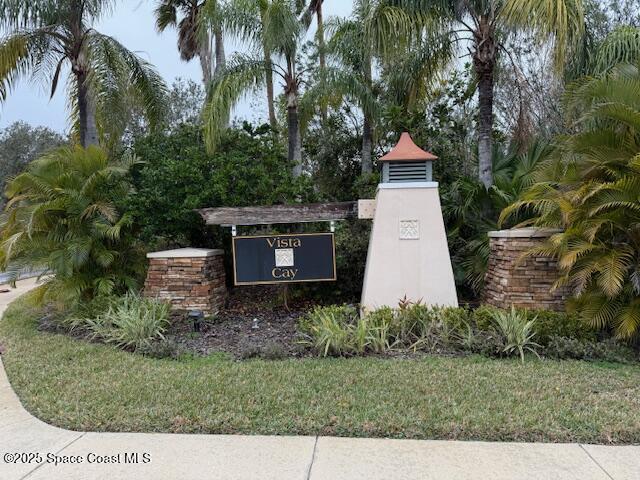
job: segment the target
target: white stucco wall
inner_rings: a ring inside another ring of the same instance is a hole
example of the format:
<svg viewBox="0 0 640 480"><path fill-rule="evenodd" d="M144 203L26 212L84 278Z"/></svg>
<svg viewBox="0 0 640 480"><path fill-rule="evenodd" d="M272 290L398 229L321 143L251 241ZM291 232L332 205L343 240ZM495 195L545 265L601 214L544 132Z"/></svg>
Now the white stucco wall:
<svg viewBox="0 0 640 480"><path fill-rule="evenodd" d="M458 306L457 297L437 186L436 182L424 182L408 184L381 184L376 195L376 207L367 260L361 306L366 310L384 306L396 307L404 296L413 301L420 300L427 305ZM419 239L400 239L400 222L417 219L419 228Z"/></svg>

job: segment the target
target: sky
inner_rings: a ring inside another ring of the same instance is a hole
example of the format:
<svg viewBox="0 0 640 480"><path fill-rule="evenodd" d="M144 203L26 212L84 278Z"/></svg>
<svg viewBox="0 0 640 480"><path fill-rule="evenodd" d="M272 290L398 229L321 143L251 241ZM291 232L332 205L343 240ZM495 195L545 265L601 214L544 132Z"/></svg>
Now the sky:
<svg viewBox="0 0 640 480"><path fill-rule="evenodd" d="M156 32L153 11L156 4L156 0L120 0L112 14L102 19L95 27L100 32L114 37L129 49L154 65L169 86L178 77L201 82L201 73L199 63L196 59L188 63L181 61L177 49L177 35L175 30L170 29L161 34ZM0 130L14 122L20 120L35 125L43 125L59 132L67 132L69 128L65 92L61 81L55 96L49 100L50 83L33 83L27 78L23 78L10 93L8 99L0 105ZM233 112L234 116L252 121L266 120L266 106L261 100L262 96L244 99ZM324 0L324 18L331 16L348 16L352 7L352 0ZM232 42L225 42L227 57L239 47Z"/></svg>

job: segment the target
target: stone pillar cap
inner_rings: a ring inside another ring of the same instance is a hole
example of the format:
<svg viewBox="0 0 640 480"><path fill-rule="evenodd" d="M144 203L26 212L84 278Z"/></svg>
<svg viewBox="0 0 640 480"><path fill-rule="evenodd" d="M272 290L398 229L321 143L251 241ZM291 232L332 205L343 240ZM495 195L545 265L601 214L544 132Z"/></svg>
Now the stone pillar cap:
<svg viewBox="0 0 640 480"><path fill-rule="evenodd" d="M488 232L488 236L491 238L546 238L556 233L562 232L562 229L544 228L512 228L514 229L509 229L493 231Z"/></svg>
<svg viewBox="0 0 640 480"><path fill-rule="evenodd" d="M186 248L182 248L178 249L146 253L147 258L199 258L219 255L223 255L224 251L220 249Z"/></svg>

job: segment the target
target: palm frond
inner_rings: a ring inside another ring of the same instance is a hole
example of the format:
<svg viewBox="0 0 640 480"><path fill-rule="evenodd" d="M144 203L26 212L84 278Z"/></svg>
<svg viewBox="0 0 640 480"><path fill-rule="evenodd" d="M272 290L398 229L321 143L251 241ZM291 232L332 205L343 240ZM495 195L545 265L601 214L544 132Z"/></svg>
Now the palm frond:
<svg viewBox="0 0 640 480"><path fill-rule="evenodd" d="M607 35L603 41L598 47L593 60L592 72L595 74L606 72L619 64L623 63L634 64L640 61L640 28L624 25L617 28Z"/></svg>
<svg viewBox="0 0 640 480"><path fill-rule="evenodd" d="M507 26L517 26L529 31L537 32L542 42L552 39L554 43L554 61L556 68L561 69L565 64L569 54L575 51L584 29L584 16L582 0L506 0L500 14Z"/></svg>
<svg viewBox="0 0 640 480"><path fill-rule="evenodd" d="M228 124L228 118L229 112L242 97L246 93L263 85L264 81L264 73L267 66L262 59L241 54L235 54L227 63L225 68L213 81L209 87L207 98L203 111L203 117L205 140L208 150L214 152L222 135Z"/></svg>
<svg viewBox="0 0 640 480"><path fill-rule="evenodd" d="M161 76L150 64L127 49L114 38L92 31L87 40L87 47L89 54L90 73L89 78L91 89L97 100L97 108L102 131L118 135L124 127L123 123L127 117L127 113L132 103L137 104L142 108L152 127L159 125L163 120L167 109L167 87Z"/></svg>

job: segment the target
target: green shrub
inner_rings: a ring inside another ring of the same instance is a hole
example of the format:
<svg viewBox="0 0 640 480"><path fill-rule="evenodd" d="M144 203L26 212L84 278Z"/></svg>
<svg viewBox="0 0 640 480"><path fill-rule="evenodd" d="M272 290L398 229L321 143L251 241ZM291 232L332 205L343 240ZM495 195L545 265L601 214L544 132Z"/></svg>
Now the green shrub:
<svg viewBox="0 0 640 480"><path fill-rule="evenodd" d="M231 206L268 205L291 202L299 198L303 201L313 200L307 197L314 190L304 183L306 177L294 180L285 152L279 139L268 127L254 129L246 124L242 127L234 126L226 132L214 154L207 154L202 137L202 129L194 125L184 125L168 133L154 133L138 140L133 150L144 162L133 174L135 192L126 199L127 206L140 226L143 240L149 243L220 246L220 236L214 236L194 209L208 207Z"/></svg>
<svg viewBox="0 0 640 480"><path fill-rule="evenodd" d="M596 331L590 326L576 313L571 313L557 312L545 310L536 310L529 313L537 317L536 330L537 340L544 345L552 338L558 336L569 337L586 341L595 341L597 337Z"/></svg>
<svg viewBox="0 0 640 480"><path fill-rule="evenodd" d="M338 356L364 352L366 341L359 335L354 335L354 332L364 332L357 309L351 306L339 306L317 307L307 314L301 323L301 329L308 338L306 342L321 356L333 355Z"/></svg>
<svg viewBox="0 0 640 480"><path fill-rule="evenodd" d="M118 162L111 160L105 151L95 146L84 148L77 146L56 148L28 165L28 170L17 176L8 184L6 193L9 200L0 224L0 266L15 278L26 267L52 274L38 290L40 303L54 302L66 306L90 301L97 295L121 294L139 285L144 269L144 257L133 234L132 217L118 210L116 200L125 196L132 190L127 177L131 166L136 163L132 157Z"/></svg>
<svg viewBox="0 0 640 480"><path fill-rule="evenodd" d="M558 359L571 359L592 361L596 360L623 363L629 363L637 360L637 354L630 348L615 341L615 339L609 339L598 342L583 340L569 337L553 336L549 341L544 351L546 357Z"/></svg>
<svg viewBox="0 0 640 480"><path fill-rule="evenodd" d="M86 326L92 332L94 336L108 343L112 343L122 348L132 350L149 349L154 341L162 340L169 321L169 305L152 299L144 298L136 294L128 293L118 299L102 314L93 319L86 319Z"/></svg>
<svg viewBox="0 0 640 480"><path fill-rule="evenodd" d="M550 338L555 336L570 337L583 340L596 340L596 332L577 315L572 313L558 312L546 310L529 310L516 307L516 311L525 315L528 320L536 319L534 326L534 330L536 335L536 341L545 346ZM482 305L473 311L472 316L472 320L480 331L491 331L494 327L493 317L502 310L494 306Z"/></svg>
<svg viewBox="0 0 640 480"><path fill-rule="evenodd" d="M396 309L384 307L368 313L361 318L356 309L348 306L317 307L302 320L301 328L307 337L306 344L310 346L321 356L334 355L358 355L366 353L380 353L395 349L406 349L433 352L446 352L462 350L464 331L468 326L469 311L461 308L449 308L429 307L419 303L403 303Z"/></svg>
<svg viewBox="0 0 640 480"><path fill-rule="evenodd" d="M380 353L391 349L395 344L401 340L398 321L395 313L391 308L386 307L376 310L370 313L363 318L359 319L356 327L367 341L363 344L359 343L358 347L368 349L373 352Z"/></svg>
<svg viewBox="0 0 640 480"><path fill-rule="evenodd" d="M493 320L497 331L501 336L504 345L503 352L508 355L518 354L524 364L524 358L525 350L538 355L536 348L540 346L532 340L535 336L534 326L536 322L536 318L529 320L525 311L518 311L513 307L508 311L494 311Z"/></svg>

